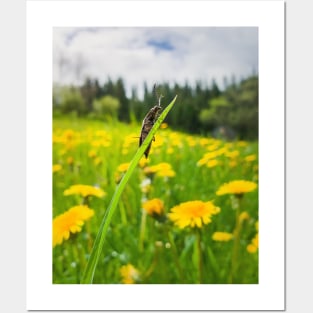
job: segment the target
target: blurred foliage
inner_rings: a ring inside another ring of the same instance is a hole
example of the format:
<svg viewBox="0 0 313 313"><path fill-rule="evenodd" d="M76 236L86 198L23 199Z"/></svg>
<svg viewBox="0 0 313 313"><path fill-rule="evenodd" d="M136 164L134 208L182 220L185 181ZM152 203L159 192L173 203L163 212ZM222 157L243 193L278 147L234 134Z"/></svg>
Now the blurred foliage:
<svg viewBox="0 0 313 313"><path fill-rule="evenodd" d="M120 102L118 98L108 95L102 97L98 99L94 99L93 102L93 108L96 116L104 119L109 116L110 117L117 118L118 111L120 107Z"/></svg>
<svg viewBox="0 0 313 313"><path fill-rule="evenodd" d="M76 115L85 115L87 112L87 108L86 103L83 98L80 92L81 91L74 87L69 87L65 86L65 87L54 89L53 102L54 107L58 113L68 114L70 113Z"/></svg>
<svg viewBox="0 0 313 313"><path fill-rule="evenodd" d="M176 83L172 86L168 83L160 84L160 90L164 97L161 103L169 103L177 93L177 106L171 115L167 117L166 122L170 124L173 129L201 135L214 134L219 128L228 129L239 139L252 140L258 138L258 76L254 75L237 83L233 78L228 85L228 79L224 80L225 88L221 91L214 80L209 86L197 81L193 88L187 82L182 86ZM80 87L68 86L54 86L53 95L54 115L74 113L80 116L87 116L98 119L108 115L123 122L141 122L148 111L156 102L155 96L145 81L143 100L139 99L137 89L132 87L131 97L127 97L123 80L119 78L114 82L110 78L102 85L95 79L87 78Z"/></svg>

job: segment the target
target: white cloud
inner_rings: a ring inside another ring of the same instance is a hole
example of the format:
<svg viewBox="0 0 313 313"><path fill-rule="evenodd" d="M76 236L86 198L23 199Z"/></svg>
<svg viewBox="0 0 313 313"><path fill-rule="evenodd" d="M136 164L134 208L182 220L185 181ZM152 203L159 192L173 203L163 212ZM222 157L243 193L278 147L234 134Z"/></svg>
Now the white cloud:
<svg viewBox="0 0 313 313"><path fill-rule="evenodd" d="M258 28L237 28L227 27L221 28L207 27L201 28L195 27L167 28L161 27L115 28L54 28L54 63L54 81L64 83L76 83L88 76L99 79L100 83L105 82L109 76L114 80L120 77L124 79L128 92L132 86L137 86L140 92L145 80L151 87L154 82L168 81L170 83L178 82L183 84L186 80L192 86L196 80L200 80L209 85L214 77L222 88L223 77L229 78L233 75L238 78L249 76L253 70L258 71Z"/></svg>

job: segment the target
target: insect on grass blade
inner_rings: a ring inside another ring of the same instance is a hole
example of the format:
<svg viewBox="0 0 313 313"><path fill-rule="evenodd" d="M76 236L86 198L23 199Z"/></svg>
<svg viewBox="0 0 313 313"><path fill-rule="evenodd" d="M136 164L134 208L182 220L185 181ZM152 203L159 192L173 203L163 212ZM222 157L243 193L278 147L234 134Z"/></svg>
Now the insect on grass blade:
<svg viewBox="0 0 313 313"><path fill-rule="evenodd" d="M161 104L161 99L164 95L159 94L157 90L157 86L155 83L153 89L155 96L156 94L157 101L157 105L156 105L150 109L150 110L145 117L143 121L140 135L139 140L139 147L140 147L152 128L156 121L162 108L160 104ZM144 153L146 158L148 157L151 147L152 141L148 146ZM153 140L155 140L154 137Z"/></svg>

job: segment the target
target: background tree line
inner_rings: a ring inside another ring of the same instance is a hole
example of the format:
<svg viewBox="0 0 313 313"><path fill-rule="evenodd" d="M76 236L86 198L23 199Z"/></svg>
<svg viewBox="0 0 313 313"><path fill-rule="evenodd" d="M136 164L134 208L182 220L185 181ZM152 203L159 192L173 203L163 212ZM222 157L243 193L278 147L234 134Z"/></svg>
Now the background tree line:
<svg viewBox="0 0 313 313"><path fill-rule="evenodd" d="M258 138L258 76L254 75L238 82L234 79L224 79L225 88L221 90L213 80L210 87L197 81L194 88L187 84L181 85L175 83L173 87L166 83L160 83L160 91L165 96L162 100L163 106L167 105L177 93L178 96L175 107L167 117L166 121L172 129L178 130L195 134L222 136L230 139L235 138L251 140ZM102 86L97 79L87 78L81 86L63 86L53 85L53 111L55 115L61 115L68 114L96 119L106 120L117 119L123 122L141 122L145 115L156 102L156 97L144 82L144 95L143 100L139 99L136 87L132 89L131 98L127 97L123 80L120 78L115 81L108 79Z"/></svg>

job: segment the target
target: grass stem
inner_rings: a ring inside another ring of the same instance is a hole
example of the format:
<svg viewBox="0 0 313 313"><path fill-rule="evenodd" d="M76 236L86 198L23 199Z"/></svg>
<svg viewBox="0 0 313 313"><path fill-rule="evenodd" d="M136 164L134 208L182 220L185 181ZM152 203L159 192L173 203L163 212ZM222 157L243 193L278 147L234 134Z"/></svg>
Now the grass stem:
<svg viewBox="0 0 313 313"><path fill-rule="evenodd" d="M176 100L177 96L175 96L171 103L166 107L159 117L150 131L142 144L137 151L131 162L127 170L116 189L102 221L96 238L93 247L86 267L81 279L81 284L91 284L93 281L95 271L102 251L105 240L106 234L122 193L126 186L126 185L139 161L142 156L151 142L157 130L174 104Z"/></svg>
<svg viewBox="0 0 313 313"><path fill-rule="evenodd" d="M240 238L241 228L242 224L240 220L241 206L241 202L242 196L238 196L237 199L238 200L236 210L236 222L235 227L233 233L234 237L234 241L232 254L231 265L231 270L228 283L229 282L230 284L236 282L236 277L238 273L238 263L240 244Z"/></svg>
<svg viewBox="0 0 313 313"><path fill-rule="evenodd" d="M203 260L202 256L201 241L201 231L202 230L198 229L197 234L197 240L196 240L198 255L198 266L199 276L198 283L201 284L203 283Z"/></svg>

